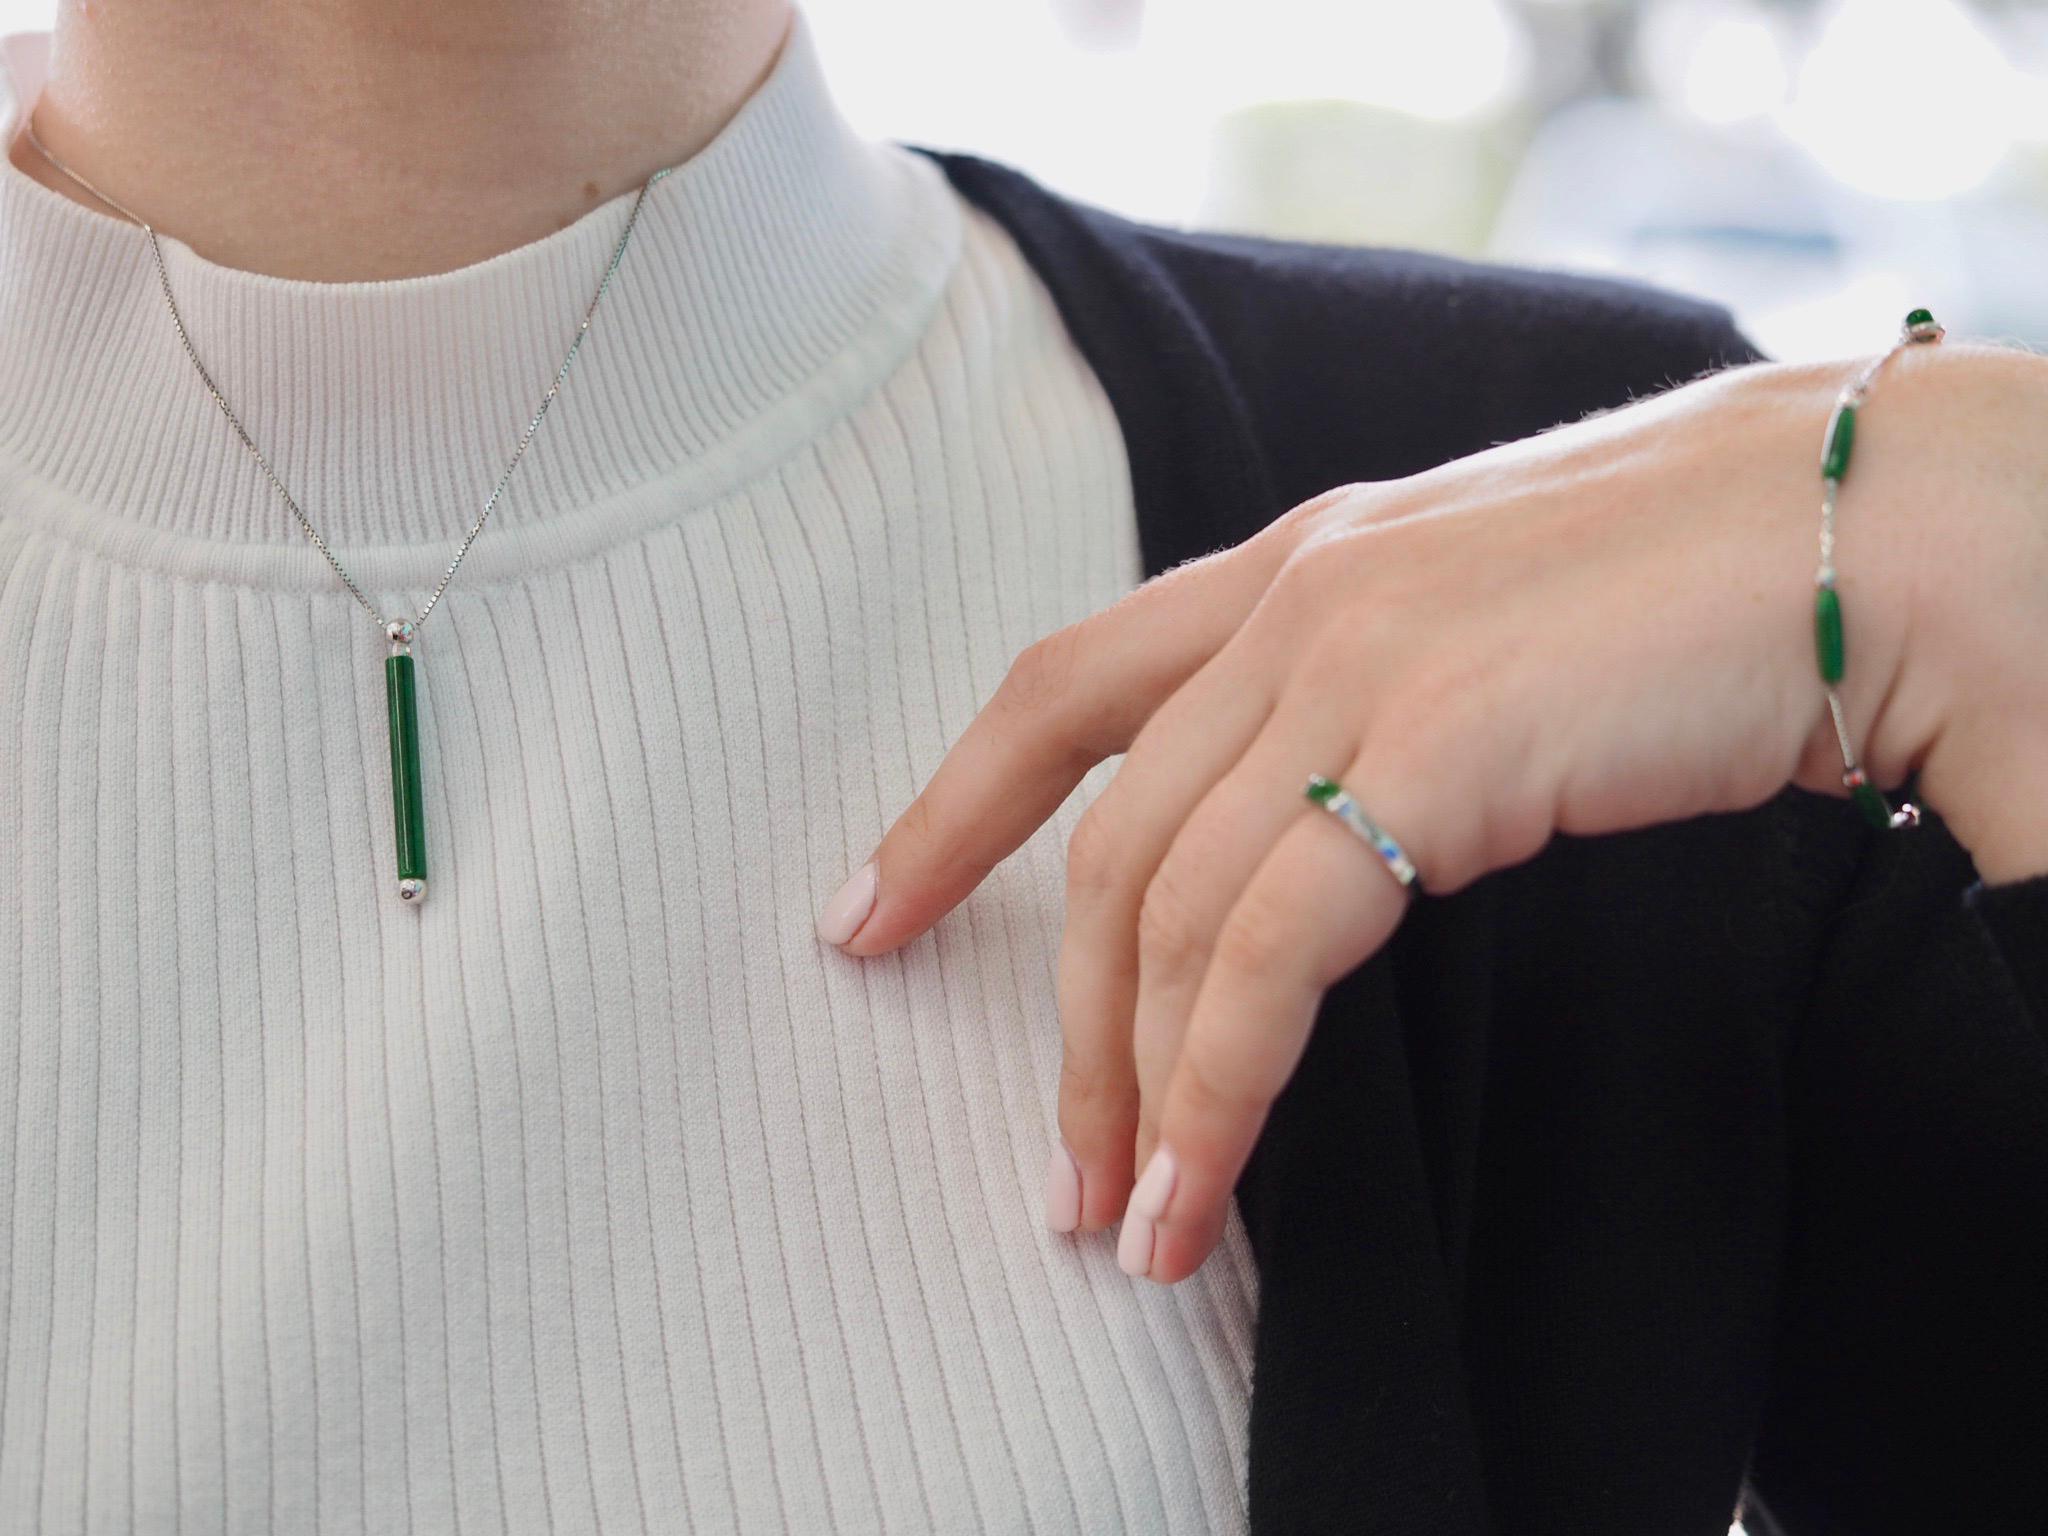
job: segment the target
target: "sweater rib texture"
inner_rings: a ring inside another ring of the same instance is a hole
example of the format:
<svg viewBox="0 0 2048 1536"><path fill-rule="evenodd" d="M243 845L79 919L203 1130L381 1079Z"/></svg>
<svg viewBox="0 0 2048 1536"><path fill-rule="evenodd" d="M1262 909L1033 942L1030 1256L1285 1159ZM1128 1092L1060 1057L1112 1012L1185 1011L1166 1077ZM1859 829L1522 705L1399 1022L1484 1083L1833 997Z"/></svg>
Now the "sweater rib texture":
<svg viewBox="0 0 2048 1536"><path fill-rule="evenodd" d="M139 230L61 198L0 162L0 1532L1228 1531L1242 1528L1255 1270L1238 1220L1198 1279L1168 1289L1123 1276L1109 1234L1049 1234L1038 1210L1061 1056L1054 992L1066 836L1101 774L945 924L896 955L859 963L820 944L811 924L1032 639L1110 603L1142 575L1123 440L1106 396L1012 241L924 156L855 134L833 105L802 13L772 73L715 140L658 186L561 396L417 646L430 889L418 910L395 897L380 631L346 593L222 421L176 341ZM402 282L316 285L221 268L166 236L169 275L202 358L316 526L386 612L416 609L500 472L570 339L629 210L620 197L547 238L462 270ZM34 99L39 44L14 41L15 107Z"/></svg>

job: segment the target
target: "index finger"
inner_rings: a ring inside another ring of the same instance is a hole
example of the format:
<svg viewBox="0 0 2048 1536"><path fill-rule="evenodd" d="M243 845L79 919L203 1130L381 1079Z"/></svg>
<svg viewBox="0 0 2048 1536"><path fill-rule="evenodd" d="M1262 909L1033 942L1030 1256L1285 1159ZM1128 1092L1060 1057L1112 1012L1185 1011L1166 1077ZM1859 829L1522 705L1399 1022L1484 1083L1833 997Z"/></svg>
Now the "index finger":
<svg viewBox="0 0 2048 1536"><path fill-rule="evenodd" d="M928 783L888 830L873 856L823 907L818 924L820 937L859 957L889 951L921 934L972 892L982 879L1052 815L1093 765L1127 749L1144 723L1242 624L1287 553L1277 522L1249 542L1163 572L1099 613L1048 635L1020 653L991 699L952 746Z"/></svg>

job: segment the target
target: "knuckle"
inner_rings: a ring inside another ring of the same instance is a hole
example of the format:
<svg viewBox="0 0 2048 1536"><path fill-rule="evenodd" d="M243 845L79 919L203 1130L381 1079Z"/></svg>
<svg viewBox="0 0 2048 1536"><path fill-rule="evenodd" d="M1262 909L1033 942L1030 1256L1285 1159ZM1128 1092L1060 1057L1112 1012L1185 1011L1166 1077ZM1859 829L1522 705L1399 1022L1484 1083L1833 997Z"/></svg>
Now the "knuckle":
<svg viewBox="0 0 2048 1536"><path fill-rule="evenodd" d="M948 825L929 794L919 794L902 812L892 833L903 844L899 852L908 855L911 866L925 878L945 881L964 880L977 884L995 868L991 861L962 851L966 841L958 835L959 827Z"/></svg>
<svg viewBox="0 0 2048 1536"><path fill-rule="evenodd" d="M1320 625L1297 649L1295 666L1289 681L1289 702L1307 708L1327 709L1330 692L1334 688L1348 694L1364 692L1353 688L1350 680L1367 666L1376 652L1369 634L1340 621Z"/></svg>
<svg viewBox="0 0 2048 1536"><path fill-rule="evenodd" d="M1353 594L1364 584L1378 582L1380 571L1394 564L1386 547L1393 537L1386 521L1396 504L1381 490L1361 482L1337 487L1297 507L1286 516L1292 544L1275 577L1277 583L1305 594Z"/></svg>
<svg viewBox="0 0 2048 1536"><path fill-rule="evenodd" d="M1374 773L1401 784L1433 784L1453 765L1458 751L1457 706L1427 693L1393 704L1385 712L1387 724L1366 749Z"/></svg>
<svg viewBox="0 0 2048 1536"><path fill-rule="evenodd" d="M1483 678L1457 663L1445 663L1395 690L1361 752L1375 782L1400 787L1399 827L1392 826L1435 894L1450 894L1504 860L1509 851L1524 856L1537 850L1528 840L1543 818L1535 812L1540 798L1517 788L1512 805L1502 805L1503 785L1521 783L1530 776L1488 771L1485 760L1498 749L1499 719L1489 704ZM1455 816L1429 815L1430 806L1459 806Z"/></svg>
<svg viewBox="0 0 2048 1536"><path fill-rule="evenodd" d="M1188 1052L1182 1058L1174 1086L1179 1109L1190 1113L1198 1123L1212 1124L1219 1120L1256 1112L1265 1106L1265 1096L1258 1086L1223 1070L1202 1053Z"/></svg>
<svg viewBox="0 0 2048 1536"><path fill-rule="evenodd" d="M1189 899L1183 880L1164 867L1148 885L1140 903L1137 926L1138 946L1141 968L1154 974L1181 974L1199 962L1207 950L1204 926L1194 903Z"/></svg>
<svg viewBox="0 0 2048 1536"><path fill-rule="evenodd" d="M1333 519L1341 518L1347 505L1355 495L1363 489L1363 482L1349 482L1333 486L1291 507L1276 520L1297 540L1309 538L1332 525Z"/></svg>
<svg viewBox="0 0 2048 1536"><path fill-rule="evenodd" d="M1120 1104L1128 1089L1120 1078L1102 1069L1071 1049L1063 1056L1059 1078L1059 1100L1063 1116L1068 1113L1085 1113Z"/></svg>
<svg viewBox="0 0 2048 1536"><path fill-rule="evenodd" d="M1055 712L1072 693L1078 654L1078 625L1069 625L1031 643L1013 659L998 687L996 702L1009 711L1034 716Z"/></svg>
<svg viewBox="0 0 2048 1536"><path fill-rule="evenodd" d="M896 825L897 834L918 849L928 848L938 841L938 829L929 794L920 793L912 799L899 816Z"/></svg>
<svg viewBox="0 0 2048 1536"><path fill-rule="evenodd" d="M1115 1143L1119 1136L1128 1139L1128 1126L1136 1118L1135 1093L1127 1078L1070 1058L1062 1062L1059 1082L1057 1119L1063 1136L1079 1152L1092 1153Z"/></svg>
<svg viewBox="0 0 2048 1536"><path fill-rule="evenodd" d="M1342 530L1319 528L1306 533L1289 553L1274 576L1269 595L1271 605L1292 612L1298 604L1315 600L1329 587L1335 558L1341 548Z"/></svg>
<svg viewBox="0 0 2048 1536"><path fill-rule="evenodd" d="M1070 903L1076 898L1098 898L1117 888L1119 870L1123 863L1116 834L1102 800L1098 799L1087 807L1076 821L1067 843L1067 879Z"/></svg>
<svg viewBox="0 0 2048 1536"><path fill-rule="evenodd" d="M1302 664L1297 675L1356 680L1377 692L1408 669L1415 657L1445 643L1441 627L1415 599L1415 594L1394 589L1377 570L1367 565L1347 572L1336 599L1318 608L1314 632L1304 638L1300 650Z"/></svg>
<svg viewBox="0 0 2048 1536"><path fill-rule="evenodd" d="M1282 971L1299 938L1292 931L1291 919L1263 881L1246 890L1218 935L1215 947L1216 962L1234 972L1252 976L1269 975Z"/></svg>
<svg viewBox="0 0 2048 1536"><path fill-rule="evenodd" d="M1368 724L1386 715L1390 680L1403 670L1405 652L1410 648L1393 610L1362 596L1354 583L1339 603L1318 608L1309 624L1302 626L1289 649L1282 701L1290 712L1313 720L1335 714Z"/></svg>
<svg viewBox="0 0 2048 1536"><path fill-rule="evenodd" d="M1404 664L1388 682L1372 714L1372 726L1364 747L1377 772L1383 763L1388 777L1411 783L1436 784L1485 743L1496 714L1489 700L1488 666L1446 647L1425 660Z"/></svg>

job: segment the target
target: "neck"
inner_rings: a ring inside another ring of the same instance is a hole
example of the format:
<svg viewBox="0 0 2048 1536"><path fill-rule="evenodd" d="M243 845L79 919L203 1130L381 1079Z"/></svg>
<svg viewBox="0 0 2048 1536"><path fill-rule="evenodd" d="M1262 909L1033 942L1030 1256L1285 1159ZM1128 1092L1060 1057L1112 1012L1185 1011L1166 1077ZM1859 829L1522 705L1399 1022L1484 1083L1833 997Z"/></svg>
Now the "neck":
<svg viewBox="0 0 2048 1536"><path fill-rule="evenodd" d="M294 0L290 5L249 5L243 0L168 0L145 6L63 0L34 127L52 155L158 228L226 267L312 281L372 281L452 271L540 238L707 145L767 75L787 34L791 0L549 0L544 6L492 0ZM22 135L10 151L24 172L87 207L110 211L42 158Z"/></svg>

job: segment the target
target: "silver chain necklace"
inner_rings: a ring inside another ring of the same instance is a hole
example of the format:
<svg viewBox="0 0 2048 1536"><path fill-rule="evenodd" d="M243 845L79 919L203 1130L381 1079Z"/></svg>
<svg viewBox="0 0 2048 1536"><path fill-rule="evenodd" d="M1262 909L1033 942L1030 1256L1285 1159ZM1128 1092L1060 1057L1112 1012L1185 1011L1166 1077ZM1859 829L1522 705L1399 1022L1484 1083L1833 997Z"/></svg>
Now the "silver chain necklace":
<svg viewBox="0 0 2048 1536"><path fill-rule="evenodd" d="M658 169L640 187L626 224L563 361L520 438L506 468L462 540L426 603L413 618L385 617L350 576L248 434L199 357L173 295L162 248L153 225L70 168L41 142L31 114L25 125L25 137L46 162L73 183L138 226L146 237L162 296L181 345L212 400L316 550L323 556L358 604L371 615L389 642L386 670L398 883L400 900L416 905L424 899L426 888L425 832L412 646L501 497L566 378L629 243L649 191L675 167Z"/></svg>

